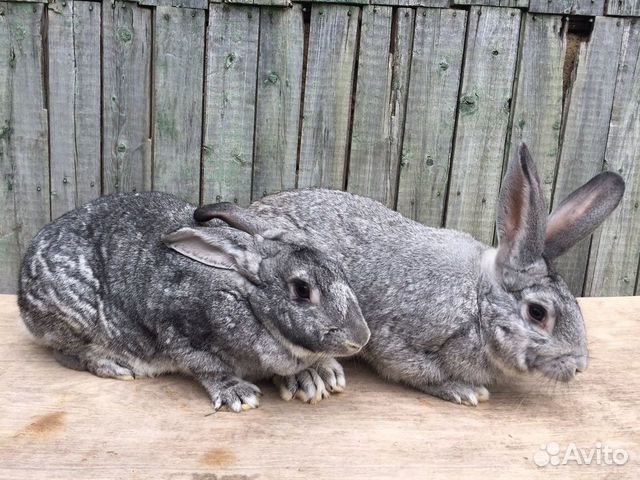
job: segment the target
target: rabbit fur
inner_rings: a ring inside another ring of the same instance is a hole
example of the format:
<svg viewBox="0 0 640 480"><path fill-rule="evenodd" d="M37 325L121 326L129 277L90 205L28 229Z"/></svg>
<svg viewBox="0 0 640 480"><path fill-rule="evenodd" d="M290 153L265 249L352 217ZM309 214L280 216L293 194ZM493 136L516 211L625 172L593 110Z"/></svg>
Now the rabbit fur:
<svg viewBox="0 0 640 480"><path fill-rule="evenodd" d="M265 235L248 222L239 222L233 212L210 212L210 218L223 218L204 226L193 221L194 206L167 194L153 192L104 196L57 219L39 232L24 255L19 283L18 301L22 318L31 333L43 344L53 349L55 358L65 366L92 372L98 376L126 379L176 372L188 373L200 382L208 393L216 410L222 407L238 411L258 406L259 388L251 382L278 374L283 395L314 402L344 387L343 369L332 357L355 354L369 339L369 330L340 264L319 250L303 245L301 236L286 238Z"/></svg>
<svg viewBox="0 0 640 480"><path fill-rule="evenodd" d="M344 192L324 189L289 191L265 197L251 205L249 210L267 224L302 233L319 249L331 252L341 260L372 333L371 339L360 355L384 377L407 384L427 393L454 402L474 405L489 398L488 386L499 379L523 372L539 372L553 380L568 381L587 367L588 357L585 329L579 306L563 279L556 273L551 262L598 226L618 204L624 191L624 182L618 174L603 172L567 197L549 217L535 166L524 143L518 149L509 165L501 188L497 218L498 248L492 248L459 231L428 227L408 219L373 200Z"/></svg>

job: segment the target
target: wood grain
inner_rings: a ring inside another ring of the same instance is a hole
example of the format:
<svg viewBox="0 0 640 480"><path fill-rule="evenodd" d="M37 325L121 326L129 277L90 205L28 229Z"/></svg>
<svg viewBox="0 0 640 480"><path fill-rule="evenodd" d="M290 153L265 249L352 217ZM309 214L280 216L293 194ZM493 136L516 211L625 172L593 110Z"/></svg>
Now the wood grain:
<svg viewBox="0 0 640 480"><path fill-rule="evenodd" d="M48 100L50 124L49 128L51 195L51 213L53 219L101 195L101 58L95 54L100 51L100 36L101 12L100 5L86 1L49 4L47 45L48 59Z"/></svg>
<svg viewBox="0 0 640 480"><path fill-rule="evenodd" d="M492 7L471 7L466 47L466 54L462 85L458 108L456 137L445 223L447 227L469 232L480 241L491 244L493 239L495 215L509 121L520 26L520 10Z"/></svg>
<svg viewBox="0 0 640 480"><path fill-rule="evenodd" d="M509 160L521 142L526 143L534 159L548 206L552 197L553 188L560 151L560 145L563 109L563 74L567 45L567 32L561 16L526 14L524 23L517 86L511 132L510 150L507 156Z"/></svg>
<svg viewBox="0 0 640 480"><path fill-rule="evenodd" d="M251 191L254 136L255 103L260 11L259 7L210 4L207 38L205 94L206 98L205 125L203 152L203 202L231 201L243 205L249 205L251 198Z"/></svg>
<svg viewBox="0 0 640 480"><path fill-rule="evenodd" d="M533 13L546 13L561 14L584 15L602 15L604 11L605 0L530 0L529 11ZM616 2L619 0L610 0L611 1Z"/></svg>
<svg viewBox="0 0 640 480"><path fill-rule="evenodd" d="M640 0L610 0L607 4L607 15L634 16L640 16Z"/></svg>
<svg viewBox="0 0 640 480"><path fill-rule="evenodd" d="M491 400L474 408L451 404L379 378L359 362L346 362L347 390L315 405L282 401L268 383L259 384L264 392L259 409L239 414L223 412L213 414L204 390L187 378L170 376L126 382L99 378L87 373L65 369L54 362L49 352L35 345L21 324L13 296L0 296L0 478L15 480L42 478L60 480L91 479L156 480L285 479L414 479L458 477L461 471L480 478L505 479L636 479L640 452L640 326L640 297L581 299L592 357L589 369L570 384L547 383L534 376L493 388ZM557 442L563 454L570 443L587 452L599 445L627 451L629 456L625 465L579 464L536 466L532 458L549 442Z"/></svg>
<svg viewBox="0 0 640 480"><path fill-rule="evenodd" d="M153 78L153 189L172 193L187 201L198 204L200 193L200 160L202 133L202 113L204 62L205 12L201 10L162 6L154 8Z"/></svg>
<svg viewBox="0 0 640 480"><path fill-rule="evenodd" d="M529 0L452 0L452 4L457 5L476 5L493 6L506 7L521 8L525 8L529 7Z"/></svg>
<svg viewBox="0 0 640 480"><path fill-rule="evenodd" d="M312 4L311 19L305 86L302 131L300 151L298 187L320 186L332 188L344 188L349 128L351 116L351 96L352 92L359 11L358 7L338 5L322 5Z"/></svg>
<svg viewBox="0 0 640 480"><path fill-rule="evenodd" d="M466 12L454 10L418 9L416 16L416 25L414 37L410 80L400 174L397 207L398 211L408 217L428 225L440 227L442 223L450 163L465 39Z"/></svg>
<svg viewBox="0 0 640 480"><path fill-rule="evenodd" d="M602 170L612 109L618 64L618 60L624 28L616 18L596 17L590 42L581 44L573 81L565 101L565 114L563 142L552 204L554 208L563 199ZM564 278L574 294L581 295L583 290L591 235L580 242L556 261L558 271Z"/></svg>
<svg viewBox="0 0 640 480"><path fill-rule="evenodd" d="M585 290L585 295L610 295L613 291L618 295L633 295L637 284L637 271L640 260L640 171L638 163L640 156L640 50L640 19L624 21L621 51L605 155L605 167L622 175L626 183L625 193L619 206L594 236L591 247Z"/></svg>
<svg viewBox="0 0 640 480"><path fill-rule="evenodd" d="M254 200L266 195L295 187L300 118L300 112L304 47L303 7L297 4L288 9L271 9L261 14L260 25L260 56L258 62L255 138L252 196Z"/></svg>
<svg viewBox="0 0 640 480"><path fill-rule="evenodd" d="M391 137L392 110L391 99L391 91L393 71L393 59L390 52L392 38L392 7L366 6L362 8L356 92L353 119L347 189L348 191L373 198L393 208L395 201L395 192L399 158L394 147L399 139Z"/></svg>
<svg viewBox="0 0 640 480"><path fill-rule="evenodd" d="M0 212L0 292L16 292L20 258L39 229L50 220L49 155L48 146L48 120L44 74L44 44L42 35L45 22L45 6L41 4L15 3L0 2L0 69L0 197L2 201Z"/></svg>
<svg viewBox="0 0 640 480"><path fill-rule="evenodd" d="M103 70L103 193L139 191L152 189L152 174L150 142L151 134L151 68L152 48L151 35L152 25L151 10L128 2L102 0Z"/></svg>

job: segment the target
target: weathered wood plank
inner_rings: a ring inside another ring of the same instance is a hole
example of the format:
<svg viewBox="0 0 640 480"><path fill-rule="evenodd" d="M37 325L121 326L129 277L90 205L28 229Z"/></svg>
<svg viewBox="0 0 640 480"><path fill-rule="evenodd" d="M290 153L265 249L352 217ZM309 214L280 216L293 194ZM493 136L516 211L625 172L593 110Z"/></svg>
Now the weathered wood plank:
<svg viewBox="0 0 640 480"><path fill-rule="evenodd" d="M438 227L442 225L456 114L456 109L465 39L466 11L451 10L419 9L416 16L416 26L414 38L410 81L400 175L397 209L406 216L426 224Z"/></svg>
<svg viewBox="0 0 640 480"><path fill-rule="evenodd" d="M311 2L309 3L338 4L369 4L369 0L308 0Z"/></svg>
<svg viewBox="0 0 640 480"><path fill-rule="evenodd" d="M511 135L510 150L506 158L510 158L520 142L526 142L535 160L544 193L548 205L551 199L559 155L560 132L562 124L563 94L563 72L567 43L567 33L562 16L527 14L525 18L517 86Z"/></svg>
<svg viewBox="0 0 640 480"><path fill-rule="evenodd" d="M224 0L224 3L233 4L257 5L264 6L273 6L288 7L292 5L291 0Z"/></svg>
<svg viewBox="0 0 640 480"><path fill-rule="evenodd" d="M49 5L47 45L48 59L48 99L50 123L49 128L51 196L51 213L53 219L101 195L101 116L100 112L101 98L100 57L95 54L100 51L101 6L89 1L76 1Z"/></svg>
<svg viewBox="0 0 640 480"><path fill-rule="evenodd" d="M138 0L138 5L149 6L179 7L183 8L198 9L207 9L209 4L209 0Z"/></svg>
<svg viewBox="0 0 640 480"><path fill-rule="evenodd" d="M256 7L229 5L210 5L207 38L205 95L206 99L204 152L203 161L203 202L228 201L249 205L251 198L252 166L253 158L256 80L260 9Z"/></svg>
<svg viewBox="0 0 640 480"><path fill-rule="evenodd" d="M640 0L610 0L607 4L607 15L634 16L640 16Z"/></svg>
<svg viewBox="0 0 640 480"><path fill-rule="evenodd" d="M261 13L260 24L260 56L258 62L254 164L253 171L252 199L258 199L265 195L295 187L298 140L299 132L302 77L304 49L304 31L302 5L295 4L289 9L270 9Z"/></svg>
<svg viewBox="0 0 640 480"><path fill-rule="evenodd" d="M47 138L48 125L45 101L43 25L45 21L45 6L41 4L15 3L0 2L0 83L0 196L2 203L0 210L0 292L15 292L21 255L40 228L50 220L49 157Z"/></svg>
<svg viewBox="0 0 640 480"><path fill-rule="evenodd" d="M493 240L495 215L508 127L518 45L520 18L520 10L494 7L471 7L466 47L466 55L461 93L459 101L455 149L452 165L446 217L446 227L467 231L483 242L490 244Z"/></svg>
<svg viewBox="0 0 640 480"><path fill-rule="evenodd" d="M151 154L149 150L151 133L150 110L150 69L152 52L151 33L151 10L131 3L117 1L103 0L102 7L103 31L103 193L147 190L151 188Z"/></svg>
<svg viewBox="0 0 640 480"><path fill-rule="evenodd" d="M609 124L614 94L623 29L618 19L596 16L593 33L589 42L581 44L573 81L567 94L565 105L564 135L553 200L554 207L569 194L603 169ZM585 277L591 235L557 260L557 267L574 294L581 296Z"/></svg>
<svg viewBox="0 0 640 480"><path fill-rule="evenodd" d="M495 6L504 7L523 8L527 8L529 5L529 0L452 0L452 5L474 5Z"/></svg>
<svg viewBox="0 0 640 480"><path fill-rule="evenodd" d="M376 199L390 206L394 206L397 170L397 157L393 156L394 152L391 135L391 105L392 61L390 50L392 27L392 7L365 6L362 10L356 91L347 186L349 191Z"/></svg>
<svg viewBox="0 0 640 480"><path fill-rule="evenodd" d="M573 14L576 15L603 15L605 0L530 0L529 7L529 12L534 13ZM616 2L619 0L611 0Z"/></svg>
<svg viewBox="0 0 640 480"><path fill-rule="evenodd" d="M154 9L153 78L153 140L153 189L172 193L188 201L198 203L200 192L200 168L202 125L203 82L204 68L205 12L201 10L160 6Z"/></svg>
<svg viewBox="0 0 640 480"><path fill-rule="evenodd" d="M346 163L349 127L351 114L351 99L358 25L359 7L336 5L312 5L304 100L302 133L300 153L298 187L319 186L338 188L343 188Z"/></svg>
<svg viewBox="0 0 640 480"><path fill-rule="evenodd" d="M585 295L633 295L640 258L640 167L638 163L640 156L640 70L638 62L640 55L640 19L624 20L624 31L614 98L604 162L608 170L616 171L624 177L626 184L625 194L619 206L593 237L589 259L589 264L585 290Z"/></svg>
<svg viewBox="0 0 640 480"><path fill-rule="evenodd" d="M371 0L368 2L372 5L404 6L419 7L448 8L449 6L450 0Z"/></svg>

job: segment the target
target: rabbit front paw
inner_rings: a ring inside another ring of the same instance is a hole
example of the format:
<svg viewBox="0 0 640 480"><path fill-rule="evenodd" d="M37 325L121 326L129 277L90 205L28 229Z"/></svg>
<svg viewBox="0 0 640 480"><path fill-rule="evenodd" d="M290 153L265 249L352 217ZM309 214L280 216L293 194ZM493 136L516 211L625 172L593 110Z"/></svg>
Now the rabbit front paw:
<svg viewBox="0 0 640 480"><path fill-rule="evenodd" d="M285 401L289 401L294 397L299 399L304 402L312 403L316 403L325 398L329 397L331 393L338 393L344 390L346 383L343 368L336 360L331 358L318 361L312 366L293 375L285 376L278 376L274 377L274 383L278 388L281 396Z"/></svg>
<svg viewBox="0 0 640 480"><path fill-rule="evenodd" d="M489 391L483 386L476 386L452 381L434 385L428 385L422 388L424 392L448 401L471 406L475 406L480 402L485 402L489 400Z"/></svg>
<svg viewBox="0 0 640 480"><path fill-rule="evenodd" d="M256 385L236 377L227 377L225 378L209 378L200 380L210 396L213 403L214 410L218 411L225 407L234 412L238 412L259 407L259 398L262 394L261 390Z"/></svg>

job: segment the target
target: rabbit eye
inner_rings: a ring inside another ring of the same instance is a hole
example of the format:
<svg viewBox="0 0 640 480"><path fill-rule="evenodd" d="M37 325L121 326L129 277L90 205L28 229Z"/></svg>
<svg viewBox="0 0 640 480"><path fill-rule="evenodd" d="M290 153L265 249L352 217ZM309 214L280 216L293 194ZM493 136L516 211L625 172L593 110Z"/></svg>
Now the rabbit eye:
<svg viewBox="0 0 640 480"><path fill-rule="evenodd" d="M528 314L530 318L534 321L538 323L542 323L546 317L547 313L545 308L541 305L532 303L528 305Z"/></svg>
<svg viewBox="0 0 640 480"><path fill-rule="evenodd" d="M298 298L309 300L310 298L310 288L307 282L298 279L293 281L293 288L295 293Z"/></svg>

